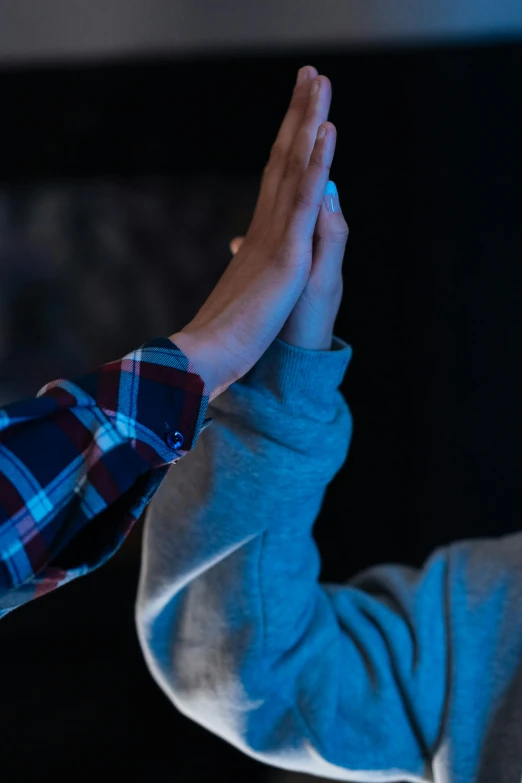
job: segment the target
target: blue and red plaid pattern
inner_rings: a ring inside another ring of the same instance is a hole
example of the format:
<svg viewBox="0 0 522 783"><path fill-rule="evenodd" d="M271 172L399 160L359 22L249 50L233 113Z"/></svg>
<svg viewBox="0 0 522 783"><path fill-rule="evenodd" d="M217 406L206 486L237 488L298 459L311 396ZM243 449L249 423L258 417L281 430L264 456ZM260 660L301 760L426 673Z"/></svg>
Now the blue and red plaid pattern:
<svg viewBox="0 0 522 783"><path fill-rule="evenodd" d="M176 462L195 446L200 433L213 419L203 419L208 406L209 390L186 356L168 338L156 338L119 360L108 363L75 381L59 380L49 383L41 389L36 398L10 404L0 411L0 617L20 605L87 573L105 562L116 552L158 488L171 463ZM72 565L64 565L62 558L78 541ZM96 519L99 525L95 535L88 535Z"/></svg>

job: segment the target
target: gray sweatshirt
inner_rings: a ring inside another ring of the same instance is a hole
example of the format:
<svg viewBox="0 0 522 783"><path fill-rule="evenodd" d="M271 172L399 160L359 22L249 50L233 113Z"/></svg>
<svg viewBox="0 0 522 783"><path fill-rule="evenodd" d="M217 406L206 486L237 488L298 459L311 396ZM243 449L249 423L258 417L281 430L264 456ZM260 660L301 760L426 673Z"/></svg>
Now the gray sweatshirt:
<svg viewBox="0 0 522 783"><path fill-rule="evenodd" d="M351 356L351 347L335 337L330 352L296 349L277 339L252 370L209 405L213 420L194 449L172 468L148 508L136 613L139 638L151 674L179 711L253 758L277 767L344 781L392 781L452 783L522 783L522 535L458 542L435 551L420 570L404 565L381 564L365 570L345 584L319 584L320 558L312 529L328 486L346 459L352 431L351 413L339 389Z"/></svg>

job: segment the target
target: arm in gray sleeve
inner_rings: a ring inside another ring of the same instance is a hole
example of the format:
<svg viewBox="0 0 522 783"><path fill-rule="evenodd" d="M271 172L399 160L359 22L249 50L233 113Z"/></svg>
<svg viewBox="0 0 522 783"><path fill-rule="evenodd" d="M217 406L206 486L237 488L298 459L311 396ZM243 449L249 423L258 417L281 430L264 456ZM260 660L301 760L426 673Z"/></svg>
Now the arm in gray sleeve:
<svg viewBox="0 0 522 783"><path fill-rule="evenodd" d="M247 381L234 385L214 402L212 427L204 432L196 448L169 473L149 508L136 613L140 644L153 677L175 705L184 714L254 758L274 766L345 781L434 781L437 770L459 770L458 781L474 781L492 713L521 658L522 636L517 612L521 552L520 537L461 543L436 551L421 570L402 565L381 565L366 570L344 585L319 584L320 557L311 533L327 487L346 458L352 430L351 414L340 392L330 390L328 400L290 411L287 398Z"/></svg>

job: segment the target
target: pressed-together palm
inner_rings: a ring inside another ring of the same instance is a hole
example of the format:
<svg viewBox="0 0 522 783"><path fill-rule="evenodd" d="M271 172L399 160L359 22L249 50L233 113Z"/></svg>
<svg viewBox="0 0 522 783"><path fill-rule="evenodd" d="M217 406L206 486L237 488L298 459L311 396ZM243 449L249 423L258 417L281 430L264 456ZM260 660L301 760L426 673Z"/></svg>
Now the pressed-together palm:
<svg viewBox="0 0 522 783"><path fill-rule="evenodd" d="M341 266L348 229L341 213L323 214L323 200L335 149L336 128L326 120L331 100L331 85L326 76L316 77L317 71L309 66L300 70L303 80L298 79L289 108L272 148L269 160L264 170L258 200L250 226L239 248L209 297L186 328L170 338L190 357L192 352L196 368L211 387L215 396L248 372L277 336L293 331L292 322L286 323L299 301L302 323L314 312L314 306L310 304L310 291L323 292L329 313L339 306L342 289ZM314 258L326 258L329 252L334 260L335 274L324 274L328 264L314 264ZM306 297L300 299L312 276ZM326 230L325 226L333 226L333 231Z"/></svg>

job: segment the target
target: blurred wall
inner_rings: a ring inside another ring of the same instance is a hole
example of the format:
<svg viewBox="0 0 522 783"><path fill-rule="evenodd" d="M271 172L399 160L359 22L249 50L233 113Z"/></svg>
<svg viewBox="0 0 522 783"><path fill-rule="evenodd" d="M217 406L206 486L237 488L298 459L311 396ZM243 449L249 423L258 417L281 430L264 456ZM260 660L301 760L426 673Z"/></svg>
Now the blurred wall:
<svg viewBox="0 0 522 783"><path fill-rule="evenodd" d="M47 60L168 52L180 55L223 50L279 49L288 52L289 48L322 47L326 45L381 43L457 39L522 37L522 3L517 0L405 0L273 0L114 0L6 0L0 5L0 62Z"/></svg>

